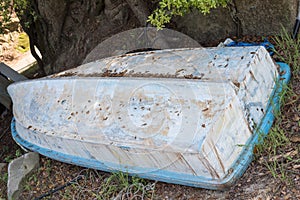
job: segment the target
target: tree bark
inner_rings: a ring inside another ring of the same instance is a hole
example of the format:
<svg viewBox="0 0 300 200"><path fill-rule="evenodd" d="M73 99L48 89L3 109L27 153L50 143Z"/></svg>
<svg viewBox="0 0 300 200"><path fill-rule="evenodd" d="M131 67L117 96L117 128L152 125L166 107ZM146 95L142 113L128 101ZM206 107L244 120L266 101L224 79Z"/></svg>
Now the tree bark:
<svg viewBox="0 0 300 200"><path fill-rule="evenodd" d="M30 38L30 43L31 47L36 46L41 53L42 59L38 57L33 48L31 48L33 53L37 60L40 67L47 75L78 66L82 62L85 57L94 47L105 39L119 32L144 25L145 25L147 17L150 12L145 1L125 0L35 0L28 0L29 5L23 16L19 16L22 26Z"/></svg>
<svg viewBox="0 0 300 200"><path fill-rule="evenodd" d="M145 1L135 0L126 0L126 1L135 15L136 17L139 21L141 26L145 26L147 25L147 21L149 14L150 16L150 11L146 2Z"/></svg>
<svg viewBox="0 0 300 200"><path fill-rule="evenodd" d="M29 6L19 17L23 28L30 38L30 43L31 47L36 46L41 53L42 58L38 58L34 51L34 48L31 48L33 54L37 59L39 65L46 74L51 74L80 65L88 53L104 40L113 35L129 29L145 26L148 16L155 8L158 4L159 0L148 0L144 1L140 0L27 0ZM228 37L232 37L238 35L274 35L282 30L282 26L289 31L293 25L296 15L296 11L297 0L234 0L232 4L227 8L221 8L213 9L209 15L204 15L195 11L183 17L174 18L170 26L174 29L190 36L202 45L211 45L213 41L216 44L220 41Z"/></svg>

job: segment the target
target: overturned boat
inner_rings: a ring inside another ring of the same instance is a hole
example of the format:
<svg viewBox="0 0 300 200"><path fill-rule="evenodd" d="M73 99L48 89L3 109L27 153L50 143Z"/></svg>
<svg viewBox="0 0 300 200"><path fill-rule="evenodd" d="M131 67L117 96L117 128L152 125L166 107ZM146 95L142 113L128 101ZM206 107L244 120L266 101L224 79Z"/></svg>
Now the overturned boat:
<svg viewBox="0 0 300 200"><path fill-rule="evenodd" d="M41 79L20 82L10 85L8 90L13 100L14 119L12 123L12 131L15 141L25 148L60 161L91 168L107 171L120 171L146 178L167 182L211 189L225 189L231 186L243 173L251 161L254 146L259 142L260 136L268 133L274 119L274 112L279 106L278 97L283 85L288 82L290 74L288 66L282 63L275 63L264 47L255 46L253 47L235 47L178 49L143 52L111 57L88 63L73 69Z"/></svg>

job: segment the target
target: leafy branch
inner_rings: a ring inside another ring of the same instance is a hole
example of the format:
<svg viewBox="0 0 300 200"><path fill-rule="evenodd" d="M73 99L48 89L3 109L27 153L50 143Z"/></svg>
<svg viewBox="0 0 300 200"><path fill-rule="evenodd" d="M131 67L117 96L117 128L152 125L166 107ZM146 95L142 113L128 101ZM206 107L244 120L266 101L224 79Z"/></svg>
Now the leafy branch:
<svg viewBox="0 0 300 200"><path fill-rule="evenodd" d="M194 8L195 8L201 12L201 13L205 14L209 13L211 9L216 8L221 6L226 7L230 0L161 0L157 9L149 16L147 21L158 28L158 29L162 29L166 25L164 24L169 23L173 16L182 16L188 13Z"/></svg>

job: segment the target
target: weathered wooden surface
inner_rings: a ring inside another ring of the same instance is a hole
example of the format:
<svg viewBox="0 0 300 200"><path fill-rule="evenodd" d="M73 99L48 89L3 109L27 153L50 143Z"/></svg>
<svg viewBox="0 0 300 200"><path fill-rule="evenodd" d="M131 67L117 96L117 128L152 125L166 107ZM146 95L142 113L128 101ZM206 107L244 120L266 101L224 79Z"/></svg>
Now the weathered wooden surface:
<svg viewBox="0 0 300 200"><path fill-rule="evenodd" d="M7 77L11 80L15 82L27 80L28 79L24 76L20 74L14 70L10 67L3 63L0 63L0 73L4 74Z"/></svg>
<svg viewBox="0 0 300 200"><path fill-rule="evenodd" d="M4 105L6 108L10 109L11 107L11 100L9 95L7 92L7 86L13 82L22 81L27 79L26 77L22 75L15 71L4 63L0 63L0 74L3 74L1 75L0 76L0 103ZM2 76L3 75L5 76Z"/></svg>
<svg viewBox="0 0 300 200"><path fill-rule="evenodd" d="M231 180L225 179L233 173L238 176L235 165L242 160L241 154L247 147L256 127L261 121L266 111L275 86L275 79L278 75L277 68L266 50L262 47L225 47L227 48L191 49L182 49L132 54L114 57L83 65L77 68L43 79L9 85L9 92L13 99L18 136L38 147L46 150L41 152L47 154L55 153L54 157L63 161L104 170L120 170L150 178L207 188L221 188Z"/></svg>

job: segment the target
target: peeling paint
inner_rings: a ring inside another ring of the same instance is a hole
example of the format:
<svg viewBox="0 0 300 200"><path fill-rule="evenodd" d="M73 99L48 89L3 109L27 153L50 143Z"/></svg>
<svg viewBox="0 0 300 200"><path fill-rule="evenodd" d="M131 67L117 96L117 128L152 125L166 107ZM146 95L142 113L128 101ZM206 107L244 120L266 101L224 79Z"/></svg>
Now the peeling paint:
<svg viewBox="0 0 300 200"><path fill-rule="evenodd" d="M241 146L245 145L253 138L254 125L259 124L265 115L275 87L274 77L278 76L277 67L269 56L267 51L261 47L228 47L222 48L165 50L161 51L131 54L113 57L86 64L78 67L46 78L16 83L9 86L9 91L14 103L14 114L16 121L16 129L20 137L34 145L64 154L75 155L83 159L90 159L106 163L109 169L116 170L123 167L134 173L150 174L154 171L164 171L170 173L181 173L186 176L192 176L201 177L206 180L222 180L230 174L233 166L244 150ZM140 168L139 172L134 171L135 166Z"/></svg>

